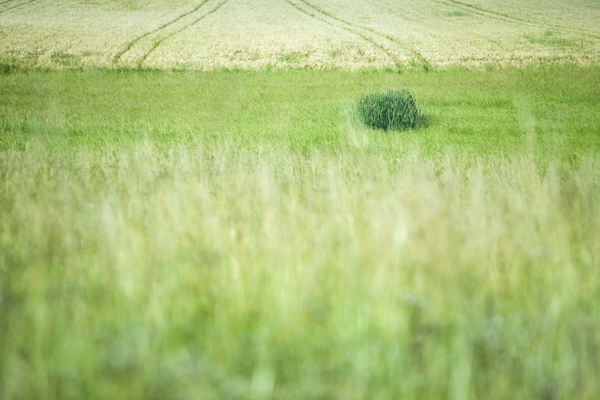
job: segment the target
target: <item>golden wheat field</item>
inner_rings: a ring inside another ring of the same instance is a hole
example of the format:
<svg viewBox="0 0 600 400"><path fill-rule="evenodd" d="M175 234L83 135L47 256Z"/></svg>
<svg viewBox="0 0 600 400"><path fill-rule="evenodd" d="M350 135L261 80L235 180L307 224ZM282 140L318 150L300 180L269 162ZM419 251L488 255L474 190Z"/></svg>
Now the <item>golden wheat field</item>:
<svg viewBox="0 0 600 400"><path fill-rule="evenodd" d="M143 67L163 69L184 68L207 70L226 68L251 69L276 68L342 69L349 70L365 68L389 69L466 67L475 69L550 64L596 65L600 60L600 1L594 0L298 0L0 0L0 61L12 65L52 68L71 67Z"/></svg>

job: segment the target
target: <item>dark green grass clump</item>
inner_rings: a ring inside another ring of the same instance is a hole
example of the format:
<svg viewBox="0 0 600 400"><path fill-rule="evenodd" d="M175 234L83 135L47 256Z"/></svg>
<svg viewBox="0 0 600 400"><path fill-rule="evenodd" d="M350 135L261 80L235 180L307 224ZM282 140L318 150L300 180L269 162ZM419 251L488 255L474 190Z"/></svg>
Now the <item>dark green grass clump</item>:
<svg viewBox="0 0 600 400"><path fill-rule="evenodd" d="M418 106L416 100L408 90L405 89L400 91L389 91L362 95L358 102L356 112L360 121L370 128L388 130L404 130L417 127L423 125L425 120L424 115Z"/></svg>

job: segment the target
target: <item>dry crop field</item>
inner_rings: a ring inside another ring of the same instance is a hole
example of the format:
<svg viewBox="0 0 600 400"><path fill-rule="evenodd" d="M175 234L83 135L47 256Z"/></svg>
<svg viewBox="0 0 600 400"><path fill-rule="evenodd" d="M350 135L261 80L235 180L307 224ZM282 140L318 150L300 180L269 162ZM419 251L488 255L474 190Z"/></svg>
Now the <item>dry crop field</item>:
<svg viewBox="0 0 600 400"><path fill-rule="evenodd" d="M442 69L457 66L471 68L522 66L550 63L584 65L597 64L600 59L600 2L593 0L572 0L567 3L560 0L399 0L78 0L1 0L0 5L0 62L6 65L44 67L143 67L163 69L180 68L206 70L226 68L231 69L299 68L322 69L336 68L348 70L363 68L392 69Z"/></svg>

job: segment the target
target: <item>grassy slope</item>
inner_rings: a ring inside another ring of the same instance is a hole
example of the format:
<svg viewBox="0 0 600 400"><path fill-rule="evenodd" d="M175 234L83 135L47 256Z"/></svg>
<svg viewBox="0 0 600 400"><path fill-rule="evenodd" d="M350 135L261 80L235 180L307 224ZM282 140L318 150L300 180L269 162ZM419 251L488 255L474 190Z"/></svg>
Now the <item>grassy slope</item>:
<svg viewBox="0 0 600 400"><path fill-rule="evenodd" d="M99 145L109 142L137 141L142 135L168 143L202 137L230 136L247 147L266 142L295 151L337 151L348 130L345 112L360 92L409 87L433 119L432 127L418 135L385 135L386 148L394 148L416 143L428 154L444 154L450 149L474 155L500 153L514 154L523 149L524 137L522 124L532 116L536 131L534 151L554 149L568 157L599 151L594 118L597 114L598 68L584 69L512 70L494 73L467 73L458 71L436 74L321 73L302 71L294 73L129 73L75 72L10 75L2 79L2 110L3 124L19 123L22 127L15 130L59 131L48 140L65 140L72 144ZM14 133L2 138L1 146L6 149L19 136Z"/></svg>
<svg viewBox="0 0 600 400"><path fill-rule="evenodd" d="M466 398L590 398L598 395L599 328L600 202L600 146L598 69L546 69L534 70L392 74L327 72L247 73L64 72L11 74L0 77L0 394L2 398ZM431 118L429 128L400 134L368 131L354 125L349 112L352 102L364 91L409 87Z"/></svg>

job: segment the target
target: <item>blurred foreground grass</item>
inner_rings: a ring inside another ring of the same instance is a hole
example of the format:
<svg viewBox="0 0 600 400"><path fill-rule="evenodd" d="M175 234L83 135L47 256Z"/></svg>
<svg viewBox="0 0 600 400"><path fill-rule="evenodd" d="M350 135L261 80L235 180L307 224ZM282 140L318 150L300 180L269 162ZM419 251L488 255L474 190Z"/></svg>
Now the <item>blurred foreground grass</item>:
<svg viewBox="0 0 600 400"><path fill-rule="evenodd" d="M588 69L391 74L330 72L169 74L100 72L24 73L0 76L0 399L268 399L456 399L483 398L538 399L588 399L600 396L600 279L600 147L598 70ZM354 125L347 109L363 91L409 87L433 121L429 128L401 133L369 131Z"/></svg>

